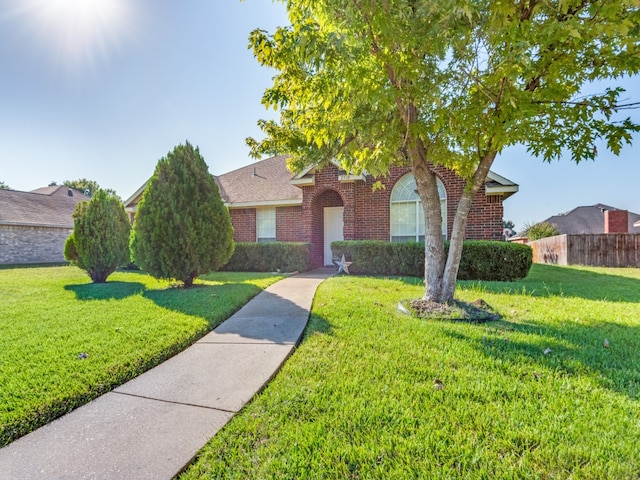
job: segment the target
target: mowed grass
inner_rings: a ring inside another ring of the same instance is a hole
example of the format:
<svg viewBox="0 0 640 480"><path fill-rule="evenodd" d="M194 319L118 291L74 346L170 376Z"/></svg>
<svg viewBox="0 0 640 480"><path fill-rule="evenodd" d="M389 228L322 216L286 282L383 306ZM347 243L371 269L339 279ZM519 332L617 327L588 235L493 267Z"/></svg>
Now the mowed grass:
<svg viewBox="0 0 640 480"><path fill-rule="evenodd" d="M176 288L168 282L158 281L140 272L116 272L103 284L92 284L84 272L74 267L48 267L44 268L16 268L0 270L0 442L1 446L123 383L180 351L228 317L264 288L282 277L268 274L217 273L201 277L191 289Z"/></svg>
<svg viewBox="0 0 640 480"><path fill-rule="evenodd" d="M528 279L513 283L461 282L456 297L469 302L481 298L501 314L503 320L480 324L420 320L397 312L397 302L422 296L420 280L343 277L330 278L319 287L304 341L269 386L212 440L181 479L212 478L243 478L480 479L546 478L557 479L640 479L640 269L574 268L534 265ZM436 379L443 383L443 389L433 387Z"/></svg>

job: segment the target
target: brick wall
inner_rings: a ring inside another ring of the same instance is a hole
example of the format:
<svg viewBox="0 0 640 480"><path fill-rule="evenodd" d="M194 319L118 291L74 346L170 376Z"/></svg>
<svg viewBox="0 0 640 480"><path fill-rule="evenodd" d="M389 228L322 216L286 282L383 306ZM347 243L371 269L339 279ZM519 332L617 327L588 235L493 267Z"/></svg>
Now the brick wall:
<svg viewBox="0 0 640 480"><path fill-rule="evenodd" d="M304 187L305 205L318 196L317 191L325 191L333 187L342 197L345 208L345 239L371 239L388 241L390 237L390 199L393 187L400 178L410 172L409 168L393 167L387 176L379 179L384 187L373 192L372 187L376 179L368 176L365 182L360 181L352 183L339 184L337 180L338 170L334 165L329 165L316 175L316 187ZM503 204L501 196L486 196L483 188L474 198L472 210L469 214L465 237L471 239L487 239L498 240L502 239ZM450 238L457 205L461 198L466 182L451 171L441 167L435 167L436 174L443 183L447 194L447 236Z"/></svg>
<svg viewBox="0 0 640 480"><path fill-rule="evenodd" d="M290 242L300 242L305 241L302 218L302 206L294 206L292 207L276 207L276 237L277 241Z"/></svg>
<svg viewBox="0 0 640 480"><path fill-rule="evenodd" d="M229 209L231 220L234 230L234 242L256 242L256 210L253 208L242 208L240 209Z"/></svg>
<svg viewBox="0 0 640 480"><path fill-rule="evenodd" d="M14 226L0 225L0 264L58 263L64 261L64 243L74 229L63 228L28 226Z"/></svg>

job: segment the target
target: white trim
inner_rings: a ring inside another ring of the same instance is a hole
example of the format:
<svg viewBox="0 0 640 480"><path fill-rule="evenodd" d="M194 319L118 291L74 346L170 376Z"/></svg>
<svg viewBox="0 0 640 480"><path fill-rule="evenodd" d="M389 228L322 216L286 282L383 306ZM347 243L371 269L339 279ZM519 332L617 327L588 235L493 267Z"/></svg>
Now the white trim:
<svg viewBox="0 0 640 480"><path fill-rule="evenodd" d="M125 207L127 207L137 196L142 194L146 188L150 180L151 179L149 179L132 195L124 202Z"/></svg>
<svg viewBox="0 0 640 480"><path fill-rule="evenodd" d="M487 179L494 181L503 185L513 185L517 186L517 184L498 174L490 170L488 174L487 175Z"/></svg>
<svg viewBox="0 0 640 480"><path fill-rule="evenodd" d="M315 175L309 175L311 176L307 176L300 178L295 178L291 180L291 184L297 186L315 186Z"/></svg>
<svg viewBox="0 0 640 480"><path fill-rule="evenodd" d="M297 180L299 180L317 168L318 168L318 163L313 165L309 166L293 177L292 182L293 184ZM338 177L349 177L343 181L366 180L365 176L367 172L363 172L358 175L351 174L341 175ZM340 170L344 170L343 166L335 159L328 161Z"/></svg>
<svg viewBox="0 0 640 480"><path fill-rule="evenodd" d="M505 198L519 191L519 185L500 185L496 186L486 185L485 186L486 195L490 195L505 194Z"/></svg>
<svg viewBox="0 0 640 480"><path fill-rule="evenodd" d="M486 195L502 195L505 199L518 192L520 186L504 177L490 170L487 175L487 180L500 184L494 186L485 184L485 191Z"/></svg>
<svg viewBox="0 0 640 480"><path fill-rule="evenodd" d="M310 166L309 166L293 177L292 181L300 179L309 173L316 168L317 168L317 165L312 165Z"/></svg>
<svg viewBox="0 0 640 480"><path fill-rule="evenodd" d="M637 221L633 223L633 227L640 227L640 220Z"/></svg>
<svg viewBox="0 0 640 480"><path fill-rule="evenodd" d="M273 200L253 202L248 202L226 203L224 204L229 208L249 208L254 207L277 206L293 206L302 205L303 203L302 199L295 199L291 200Z"/></svg>

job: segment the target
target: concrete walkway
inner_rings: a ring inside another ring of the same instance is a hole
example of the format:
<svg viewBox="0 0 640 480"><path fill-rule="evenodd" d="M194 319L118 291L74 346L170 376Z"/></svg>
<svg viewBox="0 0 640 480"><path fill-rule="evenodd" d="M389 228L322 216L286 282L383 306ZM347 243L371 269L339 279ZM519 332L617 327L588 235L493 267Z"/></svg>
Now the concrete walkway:
<svg viewBox="0 0 640 480"><path fill-rule="evenodd" d="M301 339L317 286L332 273L326 269L283 279L259 294L229 319L186 350L133 380L66 415L0 449L0 479L171 479L185 467L197 453L274 375Z"/></svg>

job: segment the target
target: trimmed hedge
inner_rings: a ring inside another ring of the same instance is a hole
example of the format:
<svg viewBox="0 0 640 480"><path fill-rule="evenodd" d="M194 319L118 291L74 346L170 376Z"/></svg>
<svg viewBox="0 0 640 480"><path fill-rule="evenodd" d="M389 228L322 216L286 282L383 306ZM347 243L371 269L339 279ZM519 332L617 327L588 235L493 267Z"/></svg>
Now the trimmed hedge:
<svg viewBox="0 0 640 480"><path fill-rule="evenodd" d="M299 242L270 242L266 243L236 243L234 252L230 260L222 269L226 271L265 272L273 272L278 270L282 272L304 272L310 270L311 243Z"/></svg>
<svg viewBox="0 0 640 480"><path fill-rule="evenodd" d="M337 241L330 244L334 258L341 258L344 253L346 260L354 262L349 266L350 272L356 274L424 277L425 244L416 242L396 243L381 241ZM468 240L463 243L463 251L458 274L458 280L510 281L526 277L532 264L532 249L526 245L495 241ZM445 242L445 251L448 251L449 242Z"/></svg>

